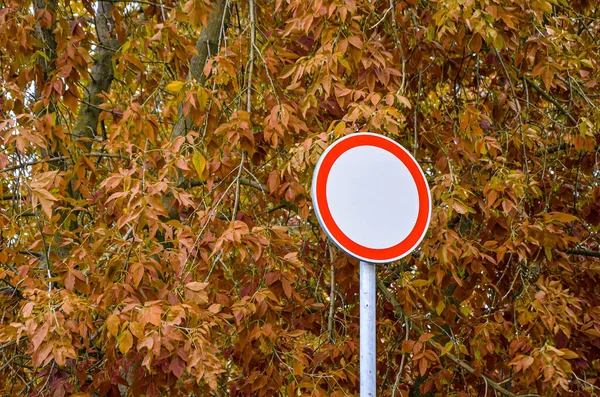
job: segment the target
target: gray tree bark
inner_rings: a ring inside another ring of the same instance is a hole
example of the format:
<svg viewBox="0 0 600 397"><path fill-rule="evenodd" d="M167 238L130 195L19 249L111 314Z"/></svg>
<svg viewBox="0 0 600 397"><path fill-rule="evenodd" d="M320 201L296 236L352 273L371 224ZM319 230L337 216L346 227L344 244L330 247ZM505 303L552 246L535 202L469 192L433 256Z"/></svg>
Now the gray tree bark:
<svg viewBox="0 0 600 397"><path fill-rule="evenodd" d="M203 72L204 67L208 59L219 51L219 46L229 21L230 15L229 4L229 0L218 0L213 3L215 10L210 15L207 26L202 31L196 43L196 48L198 55L192 57L191 61L190 72L191 76L204 85L206 78ZM191 118L183 115L182 106L179 109L178 121L174 126L172 132L172 139L186 134L193 126L193 122Z"/></svg>
<svg viewBox="0 0 600 397"><path fill-rule="evenodd" d="M88 153L92 148L92 144L97 132L98 122L99 115L101 111L99 105L103 103L102 93L108 91L114 78L114 72L112 64L112 57L119 47L114 31L114 21L111 15L111 11L113 7L112 2L99 0L95 18L95 22L98 44L96 48L95 61L91 69L90 76L90 80L85 88L83 101L80 106L79 114L74 127L74 135L83 141L82 142Z"/></svg>
<svg viewBox="0 0 600 397"><path fill-rule="evenodd" d="M55 26L55 22L50 28L42 27L38 24L36 27L37 34L44 46L43 51L46 57L38 59L38 64L41 66L44 73L43 81L46 82L50 73L54 67L54 63L57 57L56 50L57 44L53 32ZM36 13L41 10L48 10L54 13L56 10L56 0L34 0L34 8ZM37 81L36 88L36 100L40 98L43 87ZM46 112L50 113L54 111L54 106L51 102L49 108Z"/></svg>

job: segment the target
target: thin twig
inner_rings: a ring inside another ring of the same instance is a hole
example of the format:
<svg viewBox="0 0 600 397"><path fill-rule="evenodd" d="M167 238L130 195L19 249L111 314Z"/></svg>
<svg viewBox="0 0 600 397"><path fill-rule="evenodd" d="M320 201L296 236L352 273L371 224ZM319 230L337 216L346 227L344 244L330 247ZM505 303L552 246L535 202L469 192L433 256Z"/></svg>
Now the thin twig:
<svg viewBox="0 0 600 397"><path fill-rule="evenodd" d="M406 354L403 354L401 360L396 378L393 386L392 393L392 397L395 397L395 395L403 370L405 364ZM404 326L406 327L405 340L409 340L410 328L410 324L411 324L405 317Z"/></svg>
<svg viewBox="0 0 600 397"><path fill-rule="evenodd" d="M418 119L417 121L421 93L422 75L422 68L420 68L419 71L418 87L417 96L417 100L415 104L414 115L414 124L413 129L414 137L413 156L416 157L416 154L418 142Z"/></svg>
<svg viewBox="0 0 600 397"><path fill-rule="evenodd" d="M511 77L498 50L494 46L494 50L498 59L499 60L505 74L510 87L515 106L515 109L519 123L519 129L521 140L522 153L527 186L529 185L530 177L529 172L528 159L526 150L526 146L523 128L523 124L524 124L522 116L521 107L518 100Z"/></svg>
<svg viewBox="0 0 600 397"><path fill-rule="evenodd" d="M104 0L104 1L112 3L120 3L125 2L143 4L152 6L156 7L160 7L165 9L168 10L172 10L173 8L172 7L164 6L163 7L162 2L161 0L160 4L148 1L138 0ZM164 18L164 13L163 16Z"/></svg>
<svg viewBox="0 0 600 397"><path fill-rule="evenodd" d="M238 173L236 178L235 195L235 199L232 214L232 220L235 220L239 206L240 196L241 175L243 170L243 166L245 161L245 151L242 150L242 153L239 166L238 169Z"/></svg>
<svg viewBox="0 0 600 397"><path fill-rule="evenodd" d="M499 383L495 382L488 377L482 374L467 363L454 355L438 343L434 342L434 339L430 339L425 342L443 354L457 365L472 375L480 377L495 390L504 395L510 397L526 397L511 392L502 387ZM404 318L407 323L410 322L412 326L419 334L423 334L424 332L420 327L409 319L405 314L400 304L381 280L377 280L377 285L379 290L392 305L395 311Z"/></svg>
<svg viewBox="0 0 600 397"><path fill-rule="evenodd" d="M329 244L329 252L331 265L330 266L330 302L328 324L328 337L331 342L335 342L333 334L334 323L335 303L335 268L333 264L333 248Z"/></svg>
<svg viewBox="0 0 600 397"><path fill-rule="evenodd" d="M379 21L369 28L369 30L371 30L378 26L380 24L384 21L387 15L387 13L393 9L393 8L390 4L390 7L389 7L385 10L383 15Z"/></svg>
<svg viewBox="0 0 600 397"><path fill-rule="evenodd" d="M250 21L250 47L248 72L247 91L246 112L250 115L252 108L252 84L254 60L255 32L255 25L254 4L253 0L248 1ZM240 181L242 172L244 167L245 157L246 153L242 148L242 153L240 161L239 168L236 180L235 199L232 214L232 220L235 220L237 214L240 198Z"/></svg>
<svg viewBox="0 0 600 397"><path fill-rule="evenodd" d="M404 90L406 82L406 58L401 41L400 42L398 29L395 17L395 11L390 14L391 18L392 26L394 34L394 41L396 46L400 51L400 55L402 59L402 79L401 84L398 90L398 94L404 95ZM389 6L388 10L393 10L395 7L393 3L393 0L389 0Z"/></svg>
<svg viewBox="0 0 600 397"><path fill-rule="evenodd" d="M33 208L34 216L35 214L36 225L39 231L41 238L43 248L42 252L43 256L39 263L45 262L48 280L52 278L52 274L50 270L50 247L47 243L41 223L40 217L36 208ZM25 185L28 191L32 206L33 207L34 203L33 198L33 194L29 185L26 182ZM48 281L48 295L50 295L52 288L52 282ZM17 158L20 163L21 161L21 157L20 152L16 151ZM22 169L26 166L21 163L19 174L22 174Z"/></svg>

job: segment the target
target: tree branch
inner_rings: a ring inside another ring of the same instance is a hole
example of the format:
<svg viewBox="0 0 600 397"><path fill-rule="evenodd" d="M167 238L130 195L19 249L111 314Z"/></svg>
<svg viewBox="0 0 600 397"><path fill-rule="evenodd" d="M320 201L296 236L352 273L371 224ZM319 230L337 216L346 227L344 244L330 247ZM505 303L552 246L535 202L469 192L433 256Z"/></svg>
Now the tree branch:
<svg viewBox="0 0 600 397"><path fill-rule="evenodd" d="M457 365L472 375L480 377L497 392L509 397L524 397L511 392L502 387L499 383L495 382L485 375L481 374L466 362L457 357L448 351L442 346L430 339L426 342L434 348L443 354ZM377 280L377 285L379 290L392 305L395 311L402 316L406 322L410 323L412 328L416 330L419 334L423 334L424 332L418 325L411 321L409 317L404 312L400 304L381 280Z"/></svg>
<svg viewBox="0 0 600 397"><path fill-rule="evenodd" d="M550 95L541 88L534 82L529 78L524 76L523 78L526 83L536 91L543 97L548 101L552 103L555 107L569 119L573 125L577 125L577 121L575 119L570 113L570 112L557 102L555 98Z"/></svg>
<svg viewBox="0 0 600 397"><path fill-rule="evenodd" d="M43 163L46 163L58 161L66 159L65 157L61 156L57 157L54 157L47 159L40 160L28 162L13 166L5 168L0 170L0 174L5 172L9 172L15 170L24 168L28 166L32 166Z"/></svg>
<svg viewBox="0 0 600 397"><path fill-rule="evenodd" d="M36 101L40 98L45 83L47 82L49 74L54 70L55 66L54 64L57 57L56 49L57 45L53 32L56 26L55 21L50 28L42 28L39 23L35 26L39 37L44 45L42 50L45 55L46 56L38 59L38 63L42 67L44 82L36 82ZM55 0L34 0L34 6L36 14L42 10L48 11L55 14L57 5ZM54 103L49 103L48 112L52 113L54 110Z"/></svg>
<svg viewBox="0 0 600 397"><path fill-rule="evenodd" d="M562 143L562 144L552 146L544 150L540 151L537 153L535 154L541 155L554 153L559 151L567 149L568 145L566 143Z"/></svg>
<svg viewBox="0 0 600 397"><path fill-rule="evenodd" d="M54 157L47 159L43 159L29 162L5 168L0 170L0 174L6 172L24 168L28 166L32 166L37 165L42 163L46 163L67 160L71 158L63 156L57 156L59 157ZM126 157L122 156L118 154L104 153L93 152L85 154L86 157L103 157L110 158L129 159Z"/></svg>
<svg viewBox="0 0 600 397"><path fill-rule="evenodd" d="M131 3L142 4L151 6L159 8L163 8L170 11L174 8L172 7L165 6L159 3L149 1L139 0L105 0L105 2L114 3Z"/></svg>
<svg viewBox="0 0 600 397"><path fill-rule="evenodd" d="M18 194L6 194L1 196L0 197L0 201L9 201L14 199L23 198L22 194L20 197Z"/></svg>
<svg viewBox="0 0 600 397"><path fill-rule="evenodd" d="M255 189L260 190L264 193L267 189L267 186L258 182L242 177L240 177L239 180L240 184L243 185L254 188ZM184 188L197 187L206 184L206 181L203 181L195 179L189 179L184 181L177 186L180 188Z"/></svg>
<svg viewBox="0 0 600 397"><path fill-rule="evenodd" d="M591 257L600 258L600 252L598 251L587 250L579 249L570 249L565 251L566 253L574 255L579 255Z"/></svg>
<svg viewBox="0 0 600 397"><path fill-rule="evenodd" d="M249 45L250 49L248 63L248 67L247 94L246 111L250 117L252 106L252 86L254 62L255 31L254 3L253 0L249 0L248 4L250 20L250 32L251 36ZM246 153L243 149L240 161L239 168L236 180L236 185L234 205L232 213L232 219L235 219L237 214L240 198L240 186L241 182L240 180L244 165Z"/></svg>
<svg viewBox="0 0 600 397"><path fill-rule="evenodd" d="M222 35L228 23L230 14L228 4L228 0L216 0L213 4L215 11L210 14L209 20L207 26L202 31L196 43L197 56L193 56L191 60L190 71L191 76L204 85L206 78L203 72L206 63L209 57L214 56L219 50ZM182 106L179 106L179 118L172 131L172 138L185 135L189 129L193 127L193 122L190 116L184 116Z"/></svg>

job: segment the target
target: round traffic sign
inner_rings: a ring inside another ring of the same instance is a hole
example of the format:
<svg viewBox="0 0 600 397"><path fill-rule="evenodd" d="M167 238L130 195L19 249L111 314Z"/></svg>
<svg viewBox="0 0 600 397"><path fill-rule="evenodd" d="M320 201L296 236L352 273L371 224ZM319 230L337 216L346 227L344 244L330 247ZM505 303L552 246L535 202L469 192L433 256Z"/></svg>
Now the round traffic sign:
<svg viewBox="0 0 600 397"><path fill-rule="evenodd" d="M431 217L431 194L424 174L417 162L405 148L389 138L371 133L356 133L339 139L326 149L319 159L313 175L312 192L313 205L319 222L330 239L345 252L361 260L374 263L386 263L405 257L417 247L426 233Z"/></svg>

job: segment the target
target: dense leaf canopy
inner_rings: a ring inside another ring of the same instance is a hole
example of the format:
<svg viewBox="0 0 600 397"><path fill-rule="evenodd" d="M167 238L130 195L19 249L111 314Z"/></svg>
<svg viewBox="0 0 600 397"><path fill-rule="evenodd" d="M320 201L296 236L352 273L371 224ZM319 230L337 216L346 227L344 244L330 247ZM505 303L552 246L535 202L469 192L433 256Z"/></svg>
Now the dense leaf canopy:
<svg viewBox="0 0 600 397"><path fill-rule="evenodd" d="M136 1L3 0L0 4L0 386L3 395L65 395L332 396L358 395L358 263L330 244L316 222L309 195L313 168L322 151L337 138L361 130L389 136L413 152L428 178L434 205L430 230L417 251L403 260L378 267L378 384L380 396L597 395L600 389L600 141L600 8L590 0L275 0L158 0Z"/></svg>

